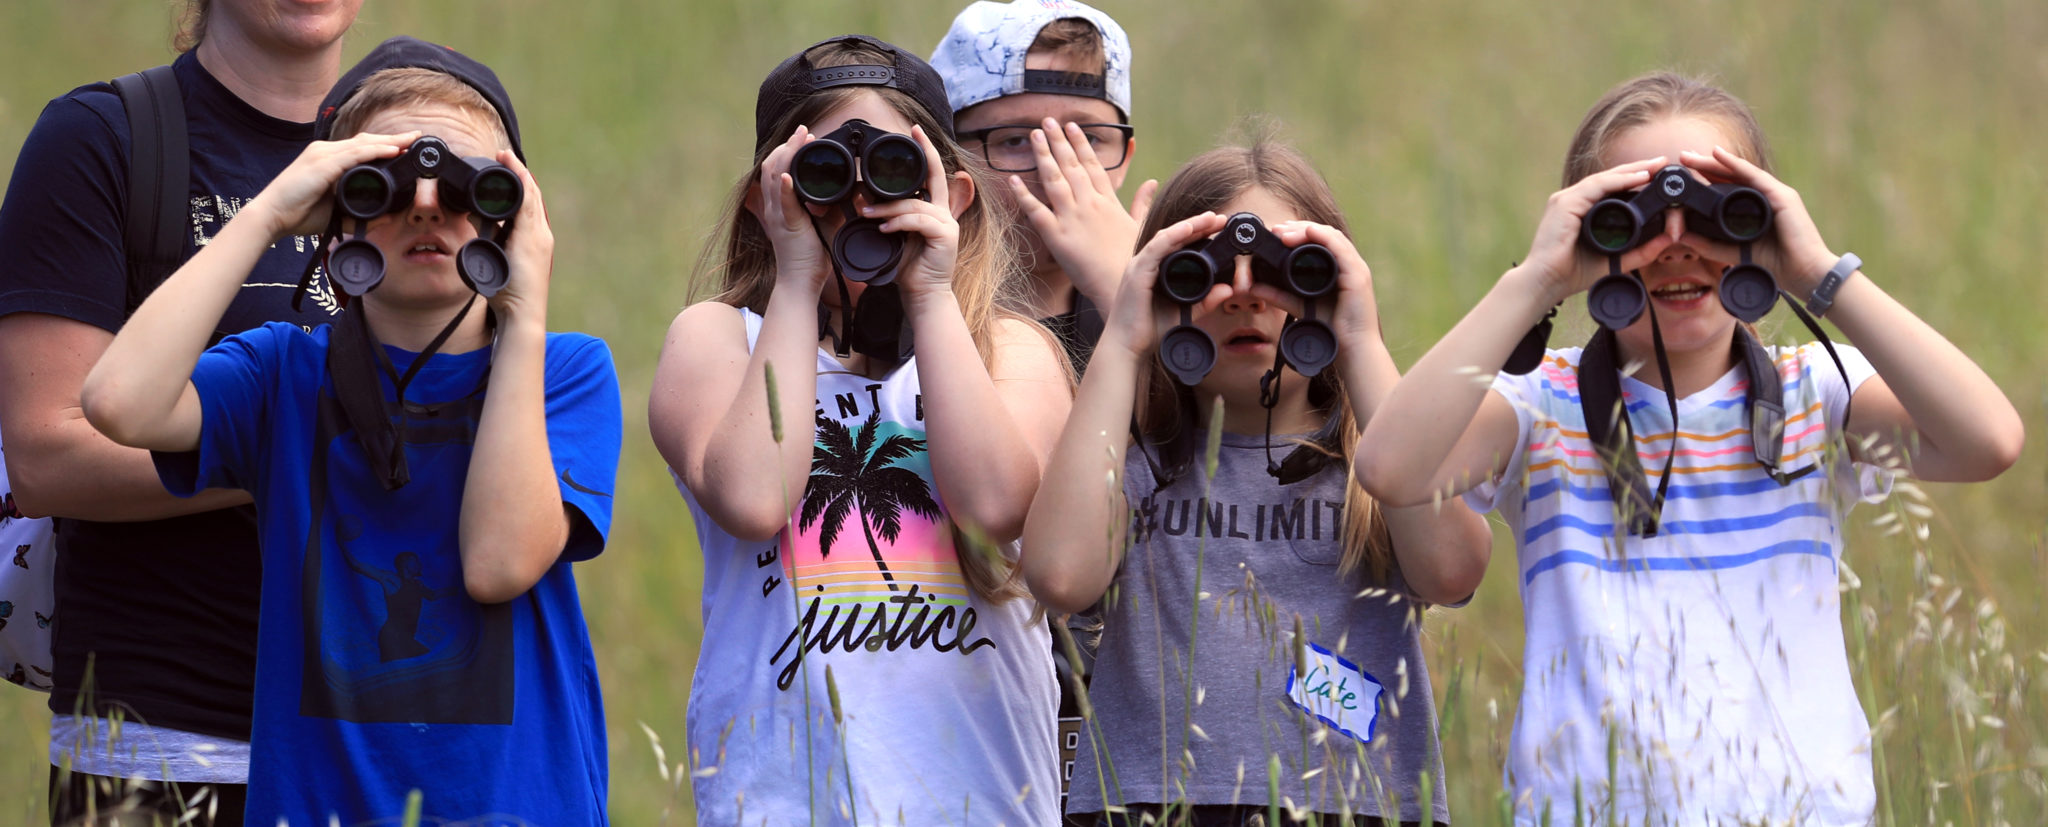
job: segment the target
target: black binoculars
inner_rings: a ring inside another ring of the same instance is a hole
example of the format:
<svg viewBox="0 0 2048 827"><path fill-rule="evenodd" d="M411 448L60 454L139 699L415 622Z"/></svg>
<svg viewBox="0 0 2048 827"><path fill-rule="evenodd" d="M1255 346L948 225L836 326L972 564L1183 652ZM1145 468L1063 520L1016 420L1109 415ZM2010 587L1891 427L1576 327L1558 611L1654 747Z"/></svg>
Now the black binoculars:
<svg viewBox="0 0 2048 827"><path fill-rule="evenodd" d="M337 213L363 222L405 209L413 202L420 178L436 179L436 197L447 211L472 214L484 220L486 234L465 244L456 257L458 273L470 287L487 299L502 290L509 278L509 263L499 241L510 228L491 234L498 222L509 222L523 204L523 186L515 172L487 157L460 157L440 138L423 135L396 157L349 168L334 185L334 196ZM329 279L348 295L359 296L376 287L384 276L385 260L378 248L359 237L337 243L327 256Z"/></svg>
<svg viewBox="0 0 2048 827"><path fill-rule="evenodd" d="M872 203L916 197L923 191L928 173L924 152L910 136L881 129L861 119L851 119L836 130L801 147L792 160L790 170L798 197L804 202L823 205L843 204L848 220L832 241L831 252L842 276L850 280L880 286L892 282L905 245L901 237L880 231L881 220L857 218L851 207L855 194L864 192Z"/></svg>
<svg viewBox="0 0 2048 827"><path fill-rule="evenodd" d="M1582 224L1581 245L1609 257L1613 270L1590 288L1588 296L1589 313L1604 327L1615 330L1625 328L1642 315L1649 299L1641 281L1618 272L1618 256L1664 231L1667 210L1676 206L1686 211L1688 230L1716 240L1741 245L1744 261L1724 271L1717 292L1724 309L1742 321L1753 322L1765 315L1777 300L1778 291L1773 274L1749 261L1749 245L1764 237L1772 226L1773 210L1767 198L1754 188L1733 184L1708 184L1695 177L1687 168L1674 164L1657 171L1649 185L1624 197L1610 197L1595 203Z"/></svg>
<svg viewBox="0 0 2048 827"><path fill-rule="evenodd" d="M1161 340L1161 359L1182 385L1196 385L1213 367L1218 347L1210 335L1192 325L1191 308L1206 296L1213 285L1231 279L1237 255L1251 256L1253 280L1273 285L1303 299L1305 317L1290 320L1279 339L1279 357L1304 377L1313 377L1335 360L1336 338L1328 324L1315 318L1315 300L1334 291L1338 283L1336 259L1322 244L1306 243L1289 248L1253 214L1245 212L1230 216L1221 232L1211 238L1201 239L1166 256L1159 269L1158 289L1167 299L1181 306L1181 320Z"/></svg>

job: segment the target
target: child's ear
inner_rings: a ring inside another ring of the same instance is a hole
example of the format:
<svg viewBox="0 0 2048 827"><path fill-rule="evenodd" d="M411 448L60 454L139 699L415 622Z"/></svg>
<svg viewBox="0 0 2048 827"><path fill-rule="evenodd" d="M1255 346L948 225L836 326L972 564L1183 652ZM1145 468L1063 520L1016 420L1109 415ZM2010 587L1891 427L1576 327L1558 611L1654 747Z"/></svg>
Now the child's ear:
<svg viewBox="0 0 2048 827"><path fill-rule="evenodd" d="M947 180L948 184L950 210L957 221L972 204L977 194L973 177L970 173L963 170L954 172Z"/></svg>
<svg viewBox="0 0 2048 827"><path fill-rule="evenodd" d="M748 186L743 201L744 208L759 222L765 224L765 220L762 215L763 205L763 187L758 177Z"/></svg>

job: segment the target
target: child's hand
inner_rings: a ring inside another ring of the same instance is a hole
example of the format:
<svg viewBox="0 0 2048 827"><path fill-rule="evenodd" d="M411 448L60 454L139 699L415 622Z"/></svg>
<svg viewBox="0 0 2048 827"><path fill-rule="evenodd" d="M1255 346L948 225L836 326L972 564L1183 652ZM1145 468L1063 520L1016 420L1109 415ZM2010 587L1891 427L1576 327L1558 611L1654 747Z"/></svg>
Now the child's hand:
<svg viewBox="0 0 2048 827"><path fill-rule="evenodd" d="M1325 306L1334 299L1334 312L1319 312L1318 317L1329 324L1338 337L1341 353L1354 343L1377 342L1381 336L1370 268L1345 234L1327 225L1303 220L1279 223L1269 229L1289 248L1306 243L1320 244L1330 251L1337 265L1337 291L1314 300ZM1278 286L1255 281L1249 291L1253 296L1279 307L1297 318L1305 317L1303 302L1299 297Z"/></svg>
<svg viewBox="0 0 2048 827"><path fill-rule="evenodd" d="M1183 246L1221 231L1228 219L1216 212L1204 212L1162 229L1128 261L1120 287L1107 314L1102 342L1119 341L1142 358L1157 343L1159 324L1155 313L1154 290L1160 266L1166 257ZM1226 281L1213 286L1207 301L1216 300L1219 290L1226 294L1232 288ZM1160 308L1157 313L1173 313L1172 309Z"/></svg>
<svg viewBox="0 0 2048 827"><path fill-rule="evenodd" d="M1009 184L1021 211L1079 291L1090 297L1113 296L1159 182L1150 179L1139 187L1130 211L1125 210L1107 173L1081 128L1070 122L1063 129L1053 118L1046 118L1041 128L1030 133L1040 184L1046 194L1046 203L1033 196L1019 175L1010 175Z"/></svg>
<svg viewBox="0 0 2048 827"><path fill-rule="evenodd" d="M777 269L776 286L796 290L806 296L817 296L832 273L830 253L820 241L807 208L798 198L789 168L798 149L816 138L805 126L799 126L785 143L775 148L763 161L758 181L747 193L745 206L759 221L772 246Z"/></svg>
<svg viewBox="0 0 2048 827"><path fill-rule="evenodd" d="M1609 273L1607 258L1580 246L1582 221L1599 200L1645 186L1653 173L1668 163L1664 156L1624 164L1590 176L1550 196L1527 255L1521 266L1537 277L1549 292L1552 303L1589 288L1595 280ZM1625 273L1650 263L1676 240L1676 224L1668 225L1673 232L1660 235L1621 255L1620 271Z"/></svg>
<svg viewBox="0 0 2048 827"><path fill-rule="evenodd" d="M512 170L519 178L524 189L524 198L514 219L506 250L510 270L506 286L488 301L506 325L528 316L545 326L547 297L551 276L554 240L540 190L530 172L510 149L497 153L497 161Z"/></svg>
<svg viewBox="0 0 2048 827"><path fill-rule="evenodd" d="M963 171L950 176L946 173L938 151L920 127L913 126L910 135L926 156L928 200L906 198L863 206L861 217L882 220L881 232L913 234L908 239L895 283L900 284L906 298L949 292L959 250L959 230L954 203L959 198L962 212L973 196L970 175ZM952 188L955 183L963 185L963 191L956 193Z"/></svg>
<svg viewBox="0 0 2048 827"><path fill-rule="evenodd" d="M1712 157L1686 151L1681 155L1681 163L1713 180L1728 181L1756 189L1768 199L1774 211L1771 241L1753 246L1753 261L1771 271L1786 291L1797 298L1807 296L1839 258L1825 243L1798 193L1767 172L1728 150L1717 146ZM1682 241L1712 260L1733 263L1740 261L1740 246L1712 240L1689 232L1680 237Z"/></svg>
<svg viewBox="0 0 2048 827"><path fill-rule="evenodd" d="M334 185L347 170L358 165L397 156L423 133L417 131L394 135L362 133L340 141L313 142L254 199L241 213L253 212L268 223L268 235L273 239L289 235L314 235L322 232L328 223L332 209Z"/></svg>

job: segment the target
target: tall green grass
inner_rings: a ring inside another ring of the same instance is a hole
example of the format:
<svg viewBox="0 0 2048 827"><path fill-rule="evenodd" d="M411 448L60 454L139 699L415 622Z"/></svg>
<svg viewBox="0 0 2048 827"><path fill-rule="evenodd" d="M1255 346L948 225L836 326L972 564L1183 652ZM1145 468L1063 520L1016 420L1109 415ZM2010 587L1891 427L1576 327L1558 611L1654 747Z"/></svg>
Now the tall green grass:
<svg viewBox="0 0 2048 827"><path fill-rule="evenodd" d="M1845 595L1851 661L1881 756L1880 817L1889 823L2026 824L2048 805L2048 716L2039 687L2048 674L2048 450L2048 328L2042 263L2048 260L2048 173L2040 151L2048 126L2048 6L2038 2L1933 0L1917 4L1720 2L1232 3L1103 0L1134 38L1137 136L1133 181L1164 176L1247 114L1275 115L1334 184L1374 273L1387 334L1398 362L1413 362L1525 248L1577 118L1612 83L1655 67L1711 72L1756 108L1776 149L1779 174L1801 191L1833 248L1861 253L1872 277L1975 356L2020 407L2034 437L2021 464L1990 485L1924 487L1926 497L1855 511L1846 558L1858 584ZM733 4L647 0L461 4L367 0L349 57L401 31L452 44L494 65L514 93L558 241L553 326L594 332L612 342L627 398L627 437L612 542L605 556L578 568L603 681L612 754L612 811L618 824L659 823L673 796L682 822L689 786L663 773L638 722L678 746L697 646L699 565L690 522L645 434L643 406L664 328L685 301L693 264L730 183L748 163L755 86L781 57L826 35L860 29L927 52L962 3L958 0L812 0ZM1521 622L1509 544L1502 544L1494 570L1468 608L1431 613L1426 630L1442 720L1447 790L1458 823L1498 822L1499 769L1520 683ZM0 6L0 169L5 169L45 100L81 84L168 60L168 5L20 0ZM0 823L41 820L46 719L38 695L1 688Z"/></svg>

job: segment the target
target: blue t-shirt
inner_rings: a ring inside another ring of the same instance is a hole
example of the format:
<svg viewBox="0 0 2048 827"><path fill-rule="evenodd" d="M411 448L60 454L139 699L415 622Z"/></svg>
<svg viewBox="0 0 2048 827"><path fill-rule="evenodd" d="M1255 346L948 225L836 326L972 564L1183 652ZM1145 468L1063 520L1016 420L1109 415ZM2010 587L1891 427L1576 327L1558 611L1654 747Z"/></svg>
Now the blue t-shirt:
<svg viewBox="0 0 2048 827"><path fill-rule="evenodd" d="M170 491L185 496L207 487L239 487L252 493L259 513L263 579L248 823L351 824L399 817L409 789L422 789L428 821L496 816L549 825L604 824L608 760L595 664L569 564L600 553L608 529L622 426L616 375L605 343L583 334L549 334L546 346L546 428L572 533L560 561L526 593L504 604L482 605L469 598L463 585L458 542L463 486L483 405L491 349L432 356L406 390L404 437L412 482L393 492L383 489L333 398L326 360L331 329L275 323L230 337L203 354L192 377L203 407L203 426L197 451L155 456ZM386 348L401 372L416 355Z"/></svg>
<svg viewBox="0 0 2048 827"><path fill-rule="evenodd" d="M65 553L58 559L54 587L64 608L52 626L55 687L48 706L57 714L70 714L87 702L89 711L207 735L249 738L258 590L255 514L245 506L146 522L110 523L65 519L56 527ZM0 213L0 315L41 312L117 332L126 317L127 261L123 244L131 130L118 96L108 83L94 83L49 101L21 147ZM187 257L204 245L308 145L313 125L272 118L234 95L187 52L172 63L186 116L190 152L184 242ZM291 321L308 328L327 322L339 308L323 276L299 313L290 306L293 291L317 239L291 235L265 250L216 328L221 337L272 321ZM210 572L192 567L195 554L221 563Z"/></svg>

